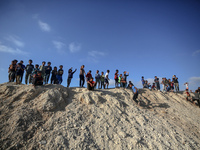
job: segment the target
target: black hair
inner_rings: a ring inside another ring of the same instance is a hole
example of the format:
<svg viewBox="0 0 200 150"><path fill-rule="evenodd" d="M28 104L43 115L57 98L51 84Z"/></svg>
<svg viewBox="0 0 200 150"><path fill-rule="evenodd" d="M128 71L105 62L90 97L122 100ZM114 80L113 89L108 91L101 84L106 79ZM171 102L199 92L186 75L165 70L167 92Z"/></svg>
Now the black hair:
<svg viewBox="0 0 200 150"><path fill-rule="evenodd" d="M51 64L51 62L46 63L49 64Z"/></svg>

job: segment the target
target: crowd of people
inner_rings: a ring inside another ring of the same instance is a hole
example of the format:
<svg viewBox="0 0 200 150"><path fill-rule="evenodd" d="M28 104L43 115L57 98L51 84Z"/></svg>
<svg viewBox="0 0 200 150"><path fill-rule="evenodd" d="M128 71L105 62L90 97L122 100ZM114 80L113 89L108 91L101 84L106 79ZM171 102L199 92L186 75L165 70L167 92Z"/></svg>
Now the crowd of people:
<svg viewBox="0 0 200 150"><path fill-rule="evenodd" d="M176 75L173 75L172 79L167 79L166 77L162 78L161 84L158 77L156 76L154 77L154 81L152 85L149 84L147 80L146 81L142 75L142 77L141 81L142 81L143 88L149 88L153 90L160 90L161 88L160 89L160 84L164 85L163 86L163 87L162 91L169 92L169 91L174 92L174 91L177 92L179 91L179 86L178 77L177 79Z"/></svg>
<svg viewBox="0 0 200 150"><path fill-rule="evenodd" d="M18 64L18 60L13 60L10 65L8 69L9 74L8 79L9 77L9 82L15 82L16 80L16 84L21 84L23 79L24 72L26 71L25 76L25 84L33 84L33 86L48 84L50 78L50 83L53 84L61 84L63 80L62 76L63 76L64 71L63 69L63 65L59 65L59 69L55 66L52 70L51 63L52 62L48 62L46 66L46 62L44 60L41 65L35 64L35 68L32 60L29 60L28 64L25 66L23 61L21 60ZM80 87L84 87L85 81L87 82L87 89L89 90L100 89L108 89L109 83L109 76L110 70L106 70L108 71L104 74L103 70L101 73L97 69L94 79L92 76L92 71L90 70L86 73L84 69L85 67L83 64L80 69L79 78L80 80L79 85ZM163 87L162 91L165 92L178 92L179 90L179 84L178 77L175 76L177 75L173 75L172 79L167 79L166 77L162 78L162 79L161 83L156 75L154 78L154 82L152 84L148 83L148 80L145 80L143 76L142 77L141 81L144 89L145 88L161 91L160 90L160 84L164 86ZM132 89L134 93L134 100L136 100L138 96L138 91L131 81L130 80L128 86L127 83L127 77L129 76L129 72L124 71L123 74L119 74L119 70L116 70L115 74L114 75L115 87L117 88L119 87ZM200 91L200 87L199 89L195 91L196 94L195 98L190 97L189 90L189 86L187 82L183 85L186 85L186 91L185 91L187 96L186 100L187 100L191 99L194 103L194 101L197 101L200 107L199 95ZM67 87L69 87L73 77L73 75L77 70L76 68L73 72L73 68L72 67L68 70ZM51 79L50 77L51 74Z"/></svg>

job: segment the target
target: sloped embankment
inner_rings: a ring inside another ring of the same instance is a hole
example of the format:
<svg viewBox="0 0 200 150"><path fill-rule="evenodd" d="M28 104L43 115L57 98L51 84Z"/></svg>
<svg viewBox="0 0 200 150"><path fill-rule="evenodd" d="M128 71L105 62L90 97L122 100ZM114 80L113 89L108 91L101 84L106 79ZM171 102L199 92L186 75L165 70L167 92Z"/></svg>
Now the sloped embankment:
<svg viewBox="0 0 200 150"><path fill-rule="evenodd" d="M132 91L125 89L115 89L97 90L92 92L82 88L66 88L60 85L47 85L35 88L30 85L15 85L11 83L0 84L0 147L3 149L200 149L200 109L189 102L186 102L182 93L170 93L164 94L160 92L141 89L139 91L139 100L142 102L140 107L131 99L133 95Z"/></svg>

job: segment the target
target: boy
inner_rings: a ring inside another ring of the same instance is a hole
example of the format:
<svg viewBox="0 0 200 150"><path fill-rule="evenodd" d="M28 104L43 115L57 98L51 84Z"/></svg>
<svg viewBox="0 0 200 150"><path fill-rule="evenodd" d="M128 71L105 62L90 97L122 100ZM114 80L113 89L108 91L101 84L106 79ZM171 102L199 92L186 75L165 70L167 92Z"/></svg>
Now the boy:
<svg viewBox="0 0 200 150"><path fill-rule="evenodd" d="M178 77L177 79L176 75L173 75L172 79L174 82L175 90L176 92L179 91L179 86Z"/></svg>
<svg viewBox="0 0 200 150"><path fill-rule="evenodd" d="M86 76L87 81L91 80L89 79L92 78L92 74L91 73L92 71L90 69Z"/></svg>
<svg viewBox="0 0 200 150"><path fill-rule="evenodd" d="M104 72L101 72L100 81L101 79L101 90L103 86L104 90L105 88L104 81L105 79Z"/></svg>
<svg viewBox="0 0 200 150"><path fill-rule="evenodd" d="M118 74L119 76L118 72L119 72L117 69L114 75L115 85L116 89L118 86Z"/></svg>
<svg viewBox="0 0 200 150"><path fill-rule="evenodd" d="M132 89L134 94L133 99L137 104L138 102L137 100L138 96L138 90L133 84L129 84L129 88Z"/></svg>
<svg viewBox="0 0 200 150"><path fill-rule="evenodd" d="M100 77L99 70L97 70L95 75L96 85L96 87L98 83L98 90L100 87Z"/></svg>
<svg viewBox="0 0 200 150"><path fill-rule="evenodd" d="M195 90L194 96L192 98L193 104L195 100L196 101L197 101L199 108L200 106L200 93L199 95L198 90Z"/></svg>
<svg viewBox="0 0 200 150"><path fill-rule="evenodd" d="M33 85L33 86L42 85L43 85L43 83L42 72L40 71L38 71L36 75L33 76L33 83L32 81Z"/></svg>
<svg viewBox="0 0 200 150"><path fill-rule="evenodd" d="M153 85L151 87L152 90L155 90L156 87L154 82Z"/></svg>
<svg viewBox="0 0 200 150"><path fill-rule="evenodd" d="M51 71L52 71L51 62L46 63L48 64L45 68L45 76L44 81L45 79L45 84L48 84L49 79Z"/></svg>
<svg viewBox="0 0 200 150"><path fill-rule="evenodd" d="M37 75L37 73L39 70L39 65L37 64L36 64L34 69L33 67L32 76Z"/></svg>
<svg viewBox="0 0 200 150"><path fill-rule="evenodd" d="M118 83L120 84L120 87L122 87L121 78L122 80L122 75L121 73L118 79Z"/></svg>
<svg viewBox="0 0 200 150"><path fill-rule="evenodd" d="M87 85L88 83L87 88L89 90L94 90L95 85L95 81L94 83L92 76L89 80L88 82L87 80Z"/></svg>
<svg viewBox="0 0 200 150"><path fill-rule="evenodd" d="M72 79L73 78L73 74L78 70L76 68L74 72L72 72L72 66L68 71L68 76L67 83L67 87L69 87Z"/></svg>
<svg viewBox="0 0 200 150"><path fill-rule="evenodd" d="M144 89L145 79L144 81L144 76L142 76L142 79L141 79L143 87Z"/></svg>
<svg viewBox="0 0 200 150"><path fill-rule="evenodd" d="M46 62L44 61L43 61L41 66L39 68L41 72L42 77L44 80L45 72L45 66Z"/></svg>
<svg viewBox="0 0 200 150"><path fill-rule="evenodd" d="M31 75L34 68L34 66L32 64L33 61L30 59L29 62L28 66L27 64L25 70L26 70L25 79L25 83L26 85L29 77L29 85L31 82Z"/></svg>
<svg viewBox="0 0 200 150"><path fill-rule="evenodd" d="M125 84L125 88L127 85L127 76L129 76L129 72L124 71L124 73L123 78L126 83ZM126 73L127 73L127 74L126 75Z"/></svg>
<svg viewBox="0 0 200 150"><path fill-rule="evenodd" d="M187 88L185 91L186 96L186 100L187 102L189 97L190 99L190 95Z"/></svg>
<svg viewBox="0 0 200 150"><path fill-rule="evenodd" d="M121 81L121 87L125 88L127 83L122 76Z"/></svg>
<svg viewBox="0 0 200 150"><path fill-rule="evenodd" d="M21 77L23 73L22 64L20 63L18 63L16 70L16 84L21 84Z"/></svg>
<svg viewBox="0 0 200 150"><path fill-rule="evenodd" d="M127 89L132 89L131 85L133 85L133 84L130 80L129 83L127 87Z"/></svg>
<svg viewBox="0 0 200 150"><path fill-rule="evenodd" d="M63 80L62 78L63 72L64 74L63 65L58 66L61 68L59 69L56 77L57 77L58 83L59 84L61 84Z"/></svg>
<svg viewBox="0 0 200 150"><path fill-rule="evenodd" d="M85 82L84 75L86 75L84 68L86 66L82 65L80 69L80 75L79 73L80 82L79 83L80 87L84 87L83 86Z"/></svg>
<svg viewBox="0 0 200 150"><path fill-rule="evenodd" d="M55 84L57 83L57 77L56 79L57 73L57 67L55 66L53 71L52 72L51 81L51 85L52 83Z"/></svg>
<svg viewBox="0 0 200 150"><path fill-rule="evenodd" d="M145 88L149 89L150 86L151 88L150 82L149 84L147 80L145 80L144 87Z"/></svg>
<svg viewBox="0 0 200 150"><path fill-rule="evenodd" d="M109 74L110 70L106 70L108 71L106 72L105 77L108 75L109 77Z"/></svg>
<svg viewBox="0 0 200 150"><path fill-rule="evenodd" d="M105 82L104 89L106 86L107 84L107 90L109 85L109 79L107 74L104 80Z"/></svg>
<svg viewBox="0 0 200 150"><path fill-rule="evenodd" d="M16 66L17 60L13 60L10 66L9 67L9 72L8 70L9 74L9 82L14 82L15 78L16 70L17 64Z"/></svg>
<svg viewBox="0 0 200 150"><path fill-rule="evenodd" d="M20 80L22 83L24 71L25 69L25 65L23 65L23 60L20 61L22 70L23 70L21 75Z"/></svg>
<svg viewBox="0 0 200 150"><path fill-rule="evenodd" d="M155 83L157 91L158 90L160 90L160 88L159 77L158 79L156 75L154 81Z"/></svg>
<svg viewBox="0 0 200 150"><path fill-rule="evenodd" d="M185 88L189 90L189 85L187 81L186 83L183 84L187 87Z"/></svg>

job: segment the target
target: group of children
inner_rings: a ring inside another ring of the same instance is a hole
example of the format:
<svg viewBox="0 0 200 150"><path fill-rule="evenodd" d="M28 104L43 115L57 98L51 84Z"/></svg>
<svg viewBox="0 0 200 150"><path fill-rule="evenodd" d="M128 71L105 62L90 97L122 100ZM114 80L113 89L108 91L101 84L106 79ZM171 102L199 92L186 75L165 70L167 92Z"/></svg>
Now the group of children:
<svg viewBox="0 0 200 150"><path fill-rule="evenodd" d="M161 84L163 85L163 91L162 89L163 93L165 91L167 92L172 91L173 93L174 89L177 93L179 90L179 84L178 79L175 74L174 76L173 74L172 80L170 79L166 79L166 77L162 78ZM154 78L154 82L151 86L146 79L145 81L143 75L141 80L142 82L143 88L148 88L148 89L150 88L154 90L160 90L160 84L159 79L156 75Z"/></svg>
<svg viewBox="0 0 200 150"><path fill-rule="evenodd" d="M41 66L40 67L37 63L35 66L35 68L33 64L32 65L33 61L31 60L29 60L29 64L25 65L27 66L24 65L22 60L18 63L17 63L19 61L15 60L14 59L8 69L9 77L9 82L14 82L16 79L16 84L21 84L21 83L23 79L24 71L26 71L25 76L25 84L29 84L38 85L48 84L50 76L51 73L51 84L61 84L62 82L62 76L64 72L63 70L63 66L61 65L59 66L59 70L57 70L57 67L54 67L54 68L52 71L51 62L48 62L46 67L45 65L46 63L47 62L43 61Z"/></svg>

